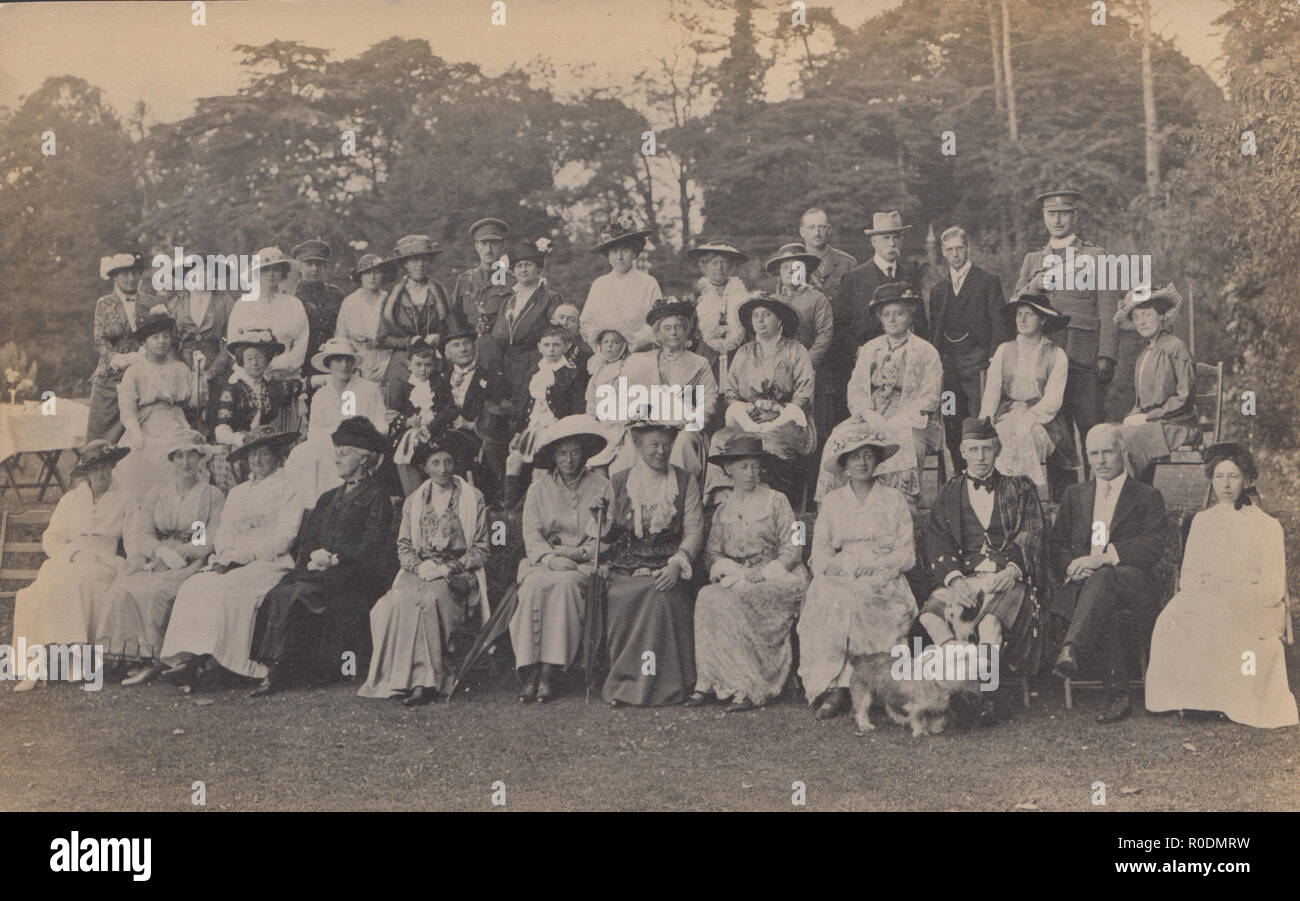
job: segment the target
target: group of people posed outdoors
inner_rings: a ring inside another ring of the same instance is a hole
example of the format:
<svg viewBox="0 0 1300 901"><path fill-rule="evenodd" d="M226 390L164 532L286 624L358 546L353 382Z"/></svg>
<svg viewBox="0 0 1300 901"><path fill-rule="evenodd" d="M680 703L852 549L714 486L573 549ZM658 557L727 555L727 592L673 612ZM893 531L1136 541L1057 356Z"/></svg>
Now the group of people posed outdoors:
<svg viewBox="0 0 1300 901"><path fill-rule="evenodd" d="M602 696L611 705L725 704L729 713L761 708L795 685L821 720L847 712L854 658L913 642L998 649L1002 665L1025 674L1099 678L1108 692L1099 720L1113 723L1143 704L1150 711L1213 711L1260 728L1297 724L1282 653L1288 622L1282 527L1260 506L1250 450L1231 442L1201 449L1214 500L1190 524L1177 593L1170 599L1156 571L1180 538L1152 476L1162 458L1199 442L1194 360L1170 326L1182 303L1174 286L1118 293L1051 281L1049 255L1096 256L1104 251L1077 235L1080 192L1060 189L1038 196L1050 241L1026 256L1014 291L971 261L968 234L954 226L941 235L947 271L924 293L919 265L900 256L905 225L897 211L873 214L870 259L862 263L831 245L827 214L813 208L763 266L773 283L756 292L737 274L750 256L728 240L705 240L686 250L702 274L689 295L667 298L639 261L652 234L625 215L610 221L591 250L610 265L576 304L547 279L548 238L512 243L505 221L485 217L468 230L480 263L459 275L450 293L432 276L441 249L426 235L403 236L387 258L368 253L355 262L351 294L325 282L332 249L322 240L259 251L252 293L182 290L150 298L139 287L145 264L132 252L104 257L100 274L114 286L94 307L95 368L88 437L75 468L83 480L60 500L42 541L48 560L15 601L14 638L34 644L99 644L130 686L163 677L190 692L214 669L254 681L253 696L341 674L353 658L361 696L418 705L451 690L456 636L486 621L504 594L485 573L494 554L518 557L508 631L523 702L550 701L577 665L588 619L599 613L608 666ZM1124 340L1137 347L1131 412L1107 423L1102 402ZM956 470L927 505L920 503L926 459L947 445ZM609 412L632 385L680 401ZM522 532L506 541L489 511L516 511ZM29 671L16 690L36 689L43 677ZM1145 663L1145 699L1131 697ZM1076 427L1087 459L1076 459Z"/></svg>

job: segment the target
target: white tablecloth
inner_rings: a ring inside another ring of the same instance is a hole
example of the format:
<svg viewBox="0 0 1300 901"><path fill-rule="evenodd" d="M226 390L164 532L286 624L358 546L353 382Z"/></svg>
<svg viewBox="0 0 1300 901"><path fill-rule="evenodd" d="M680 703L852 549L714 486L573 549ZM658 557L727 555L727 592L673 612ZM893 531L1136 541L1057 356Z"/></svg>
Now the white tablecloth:
<svg viewBox="0 0 1300 901"><path fill-rule="evenodd" d="M26 413L21 405L15 408L6 402L0 402L0 462L17 453L56 450L80 447L85 441L89 409L87 404L60 398L55 398L55 414Z"/></svg>

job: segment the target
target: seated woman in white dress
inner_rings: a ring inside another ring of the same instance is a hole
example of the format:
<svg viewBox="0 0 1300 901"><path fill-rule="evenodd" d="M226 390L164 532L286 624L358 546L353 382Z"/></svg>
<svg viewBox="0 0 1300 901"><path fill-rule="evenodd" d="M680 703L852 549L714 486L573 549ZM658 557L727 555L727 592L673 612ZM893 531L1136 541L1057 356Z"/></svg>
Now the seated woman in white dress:
<svg viewBox="0 0 1300 901"><path fill-rule="evenodd" d="M911 331L916 311L922 308L922 298L905 283L884 284L875 291L869 309L880 319L884 333L862 345L846 391L851 416L889 432L901 450L876 472L881 482L903 492L913 509L917 509L925 457L942 446L943 434L939 410L943 371L938 350ZM842 479L823 469L817 488L816 499L843 484Z"/></svg>
<svg viewBox="0 0 1300 901"><path fill-rule="evenodd" d="M1206 466L1217 502L1194 517L1184 554L1179 591L1159 615L1152 637L1150 661L1145 680L1146 706L1151 711L1189 710L1220 711L1233 721L1264 729L1298 724L1297 702L1288 687L1282 636L1289 634L1283 529L1277 520L1260 509L1252 487L1258 473L1250 450L1236 443L1223 443L1206 450Z"/></svg>
<svg viewBox="0 0 1300 901"><path fill-rule="evenodd" d="M467 438L452 428L417 446L411 462L429 478L404 500L396 548L400 569L387 592L370 609L370 626L373 651L366 680L357 695L372 698L402 697L405 706L424 704L450 689L454 675L446 660L451 634L465 620L468 610L477 603L485 621L488 615L486 576L483 569L489 550L486 505L480 491L453 473L468 466L473 450Z"/></svg>
<svg viewBox="0 0 1300 901"><path fill-rule="evenodd" d="M162 656L171 668L163 675L179 679L186 690L193 690L201 673L218 665L237 675L257 679L266 677L267 668L249 658L258 608L264 597L295 564L289 551L297 534L304 507L282 466L287 448L297 439L296 433L278 433L269 425L248 431L241 446L230 454L235 462L246 457L251 477L230 490L217 531L208 537L216 549L208 566L185 581L178 591L163 642Z"/></svg>
<svg viewBox="0 0 1300 901"><path fill-rule="evenodd" d="M107 601L110 609L105 631L96 639L110 659L128 662L134 669L123 681L124 685L142 684L155 678L164 668L160 659L165 631L175 597L182 583L202 567L215 549L208 535L217 532L225 499L221 490L209 482L208 462L215 448L208 446L199 433L191 431L166 452L172 470L171 478L150 490L138 508L128 515L123 544L128 554L124 571L109 590Z"/></svg>
<svg viewBox="0 0 1300 901"><path fill-rule="evenodd" d="M997 470L1005 475L1027 475L1034 482L1043 501L1048 499L1047 460L1055 451L1064 468L1073 465L1074 457L1067 423L1061 415L1069 363L1065 352L1050 341L1046 334L1065 328L1071 318L1054 310L1046 294L1036 289L1025 289L1003 306L999 312L1013 321L1018 337L999 345L989 365L979 416L993 421L1002 449L997 458Z"/></svg>
<svg viewBox="0 0 1300 901"><path fill-rule="evenodd" d="M113 479L113 466L131 451L97 438L79 449L73 477L85 475L86 481L61 498L42 537L42 548L48 559L43 562L34 583L16 593L11 648L17 648L21 640L28 648L52 644L89 644L99 633L108 608L104 602L109 587L121 571L125 560L116 554L129 504L128 496ZM28 673L25 660L16 663L17 691L31 691L50 674L36 667Z"/></svg>
<svg viewBox="0 0 1300 901"><path fill-rule="evenodd" d="M823 452L823 466L843 472L849 483L825 496L815 524L810 562L812 578L797 626L801 654L799 672L809 704L817 706L817 719L833 718L848 710L852 655L887 652L904 640L917 614L915 600L904 574L916 564L912 517L903 494L875 479L875 468L899 450L887 433L850 419L834 429Z"/></svg>
<svg viewBox="0 0 1300 901"><path fill-rule="evenodd" d="M357 370L359 355L347 339L334 337L326 341L310 361L317 371L329 373L327 381L314 392L311 403L307 439L291 451L285 467L294 483L295 489L308 507L314 506L320 495L343 483L336 471L332 435L345 418L364 415L382 435L389 431L389 417L379 385L359 376Z"/></svg>
<svg viewBox="0 0 1300 901"><path fill-rule="evenodd" d="M559 420L544 436L533 462L538 469L547 471L530 483L521 518L526 553L518 568L518 605L508 624L516 663L523 687L519 701L548 702L556 692L552 680L556 669L571 667L579 649L596 551L598 513L604 505L602 536L609 528L609 513L613 503L612 485L604 476L587 469L587 461L606 445L597 422L583 413Z"/></svg>
<svg viewBox="0 0 1300 901"><path fill-rule="evenodd" d="M729 442L723 452L709 457L709 462L723 467L732 483L732 492L714 511L706 551L710 584L700 589L696 600L694 624L696 683L686 706L702 706L711 696L730 701L727 713L757 709L781 694L792 668L792 628L804 597L809 575L801 562L803 546L794 533L795 516L786 497L761 482L761 468L773 458L763 450L761 436L739 435Z"/></svg>

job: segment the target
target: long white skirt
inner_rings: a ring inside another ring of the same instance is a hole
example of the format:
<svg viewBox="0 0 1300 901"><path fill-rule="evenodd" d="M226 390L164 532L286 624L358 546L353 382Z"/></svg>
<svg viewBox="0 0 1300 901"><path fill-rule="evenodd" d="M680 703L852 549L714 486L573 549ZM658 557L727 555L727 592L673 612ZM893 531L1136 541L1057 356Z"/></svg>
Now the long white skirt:
<svg viewBox="0 0 1300 901"><path fill-rule="evenodd" d="M16 594L14 611L13 644L22 636L29 646L52 644L87 644L103 633L108 624L111 605L107 603L109 589L123 568L125 561L117 557L93 556L84 550L73 563L46 560L40 567L36 581Z"/></svg>

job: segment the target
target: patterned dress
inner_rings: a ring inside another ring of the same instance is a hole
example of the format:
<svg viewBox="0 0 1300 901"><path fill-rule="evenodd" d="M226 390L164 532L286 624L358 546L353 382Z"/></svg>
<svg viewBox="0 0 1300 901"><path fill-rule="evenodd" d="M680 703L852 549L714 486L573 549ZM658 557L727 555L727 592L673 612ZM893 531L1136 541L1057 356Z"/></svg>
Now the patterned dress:
<svg viewBox="0 0 1300 901"><path fill-rule="evenodd" d="M780 695L792 667L792 627L804 597L809 575L800 562L803 546L796 542L794 513L784 495L760 484L754 493L742 498L730 494L714 512L705 555L714 583L701 588L696 601L695 622L696 691L722 698L747 698L759 705ZM716 581L735 574L743 580L733 587L723 587Z"/></svg>

